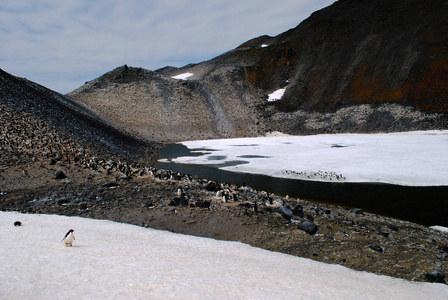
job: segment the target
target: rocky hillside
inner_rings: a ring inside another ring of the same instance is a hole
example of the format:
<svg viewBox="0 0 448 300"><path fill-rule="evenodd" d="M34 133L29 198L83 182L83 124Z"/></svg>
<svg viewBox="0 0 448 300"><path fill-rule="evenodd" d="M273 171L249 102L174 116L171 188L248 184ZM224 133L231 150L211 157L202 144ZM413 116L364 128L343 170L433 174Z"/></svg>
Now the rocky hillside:
<svg viewBox="0 0 448 300"><path fill-rule="evenodd" d="M256 91L244 78L244 69L234 66L220 68L213 75L204 80L183 80L175 79L147 70L129 67L125 65L87 83L80 88L69 94L70 97L89 107L102 117L127 132L152 141L169 141L195 139L205 139L215 137L252 136L260 134L258 121L262 118L255 104L263 102L256 95Z"/></svg>
<svg viewBox="0 0 448 300"><path fill-rule="evenodd" d="M113 157L135 161L142 160L150 160L152 151L158 145L140 141L109 126L87 109L59 94L27 80L13 76L0 69L0 160L2 166L12 166L42 159L62 159L68 162L85 161L99 155L103 157Z"/></svg>
<svg viewBox="0 0 448 300"><path fill-rule="evenodd" d="M208 61L179 68L167 67L154 72L126 67L121 67L91 82L69 94L74 99L83 103L114 124L148 139L171 140L256 135L273 129L293 134L304 134L328 132L382 132L448 128L448 3L442 0L421 1L417 0L341 0L326 8L314 13L297 27L275 37L262 36L249 41L234 49ZM280 100L268 101L269 95L276 91L284 92Z"/></svg>

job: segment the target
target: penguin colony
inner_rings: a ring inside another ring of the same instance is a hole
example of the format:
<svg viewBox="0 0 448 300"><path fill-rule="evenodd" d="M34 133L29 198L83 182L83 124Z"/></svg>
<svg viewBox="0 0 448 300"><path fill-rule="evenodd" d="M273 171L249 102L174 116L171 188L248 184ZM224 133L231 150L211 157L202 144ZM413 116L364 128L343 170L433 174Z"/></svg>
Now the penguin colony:
<svg viewBox="0 0 448 300"><path fill-rule="evenodd" d="M298 172L290 170L282 170L281 172L282 174L291 175L299 177L306 179L322 179L332 181L345 181L346 177L341 174L337 174L336 172L330 171L324 171L320 170L316 171L304 171Z"/></svg>

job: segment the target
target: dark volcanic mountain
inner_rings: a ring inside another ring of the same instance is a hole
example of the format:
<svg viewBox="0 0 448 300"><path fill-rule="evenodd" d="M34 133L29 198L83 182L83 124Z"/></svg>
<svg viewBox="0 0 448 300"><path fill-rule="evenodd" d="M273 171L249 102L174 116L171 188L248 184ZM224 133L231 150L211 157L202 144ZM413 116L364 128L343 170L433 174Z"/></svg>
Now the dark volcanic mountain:
<svg viewBox="0 0 448 300"><path fill-rule="evenodd" d="M326 8L314 13L297 27L275 37L263 36L254 39L209 61L178 68L168 67L152 72L146 70L122 67L88 83L69 95L90 107L101 116L127 130L148 139L171 140L256 135L272 129L294 134L349 132L405 131L410 130L448 128L448 2L440 0L341 0ZM267 102L268 94L285 88L283 98L274 102ZM171 77L191 73L187 80L178 80Z"/></svg>
<svg viewBox="0 0 448 300"><path fill-rule="evenodd" d="M73 161L89 159L97 155L104 157L115 157L121 159L128 159L137 161L150 159L151 153L151 148L157 146L136 139L108 125L88 109L57 93L25 79L13 76L0 69L0 129L0 153L2 165L13 165L27 162L33 159L45 157L49 158L56 157L63 158L68 161Z"/></svg>

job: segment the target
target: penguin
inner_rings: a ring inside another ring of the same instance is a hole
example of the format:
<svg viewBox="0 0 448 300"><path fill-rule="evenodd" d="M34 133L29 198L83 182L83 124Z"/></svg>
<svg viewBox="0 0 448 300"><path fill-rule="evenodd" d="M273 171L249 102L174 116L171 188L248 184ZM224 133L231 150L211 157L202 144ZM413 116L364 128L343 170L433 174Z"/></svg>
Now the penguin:
<svg viewBox="0 0 448 300"><path fill-rule="evenodd" d="M62 240L62 241L66 241L65 242L66 247L72 246L73 242L75 239L74 235L73 234L74 230L72 229L70 229L66 234Z"/></svg>

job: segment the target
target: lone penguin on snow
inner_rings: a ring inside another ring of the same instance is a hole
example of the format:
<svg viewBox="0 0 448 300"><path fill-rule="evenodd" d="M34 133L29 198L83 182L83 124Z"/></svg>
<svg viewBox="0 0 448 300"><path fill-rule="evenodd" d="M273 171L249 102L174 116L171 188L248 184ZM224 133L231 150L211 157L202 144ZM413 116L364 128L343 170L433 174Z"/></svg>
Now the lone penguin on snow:
<svg viewBox="0 0 448 300"><path fill-rule="evenodd" d="M74 233L73 235L74 230L72 229L70 229L66 234L62 240L62 241L66 241L65 242L66 247L72 246L74 239L75 241Z"/></svg>

